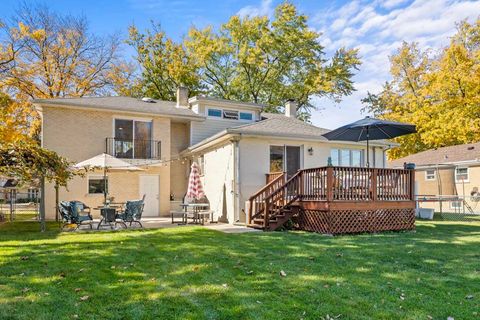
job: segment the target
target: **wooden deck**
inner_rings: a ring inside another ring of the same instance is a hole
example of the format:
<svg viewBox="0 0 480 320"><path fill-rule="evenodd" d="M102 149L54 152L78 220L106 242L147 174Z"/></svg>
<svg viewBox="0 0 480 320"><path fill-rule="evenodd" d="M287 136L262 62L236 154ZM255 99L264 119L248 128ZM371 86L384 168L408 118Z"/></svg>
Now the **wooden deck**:
<svg viewBox="0 0 480 320"><path fill-rule="evenodd" d="M272 177L267 179L268 184L250 198L247 222L249 226L266 230L276 230L289 220L293 222L294 227L303 230L332 234L385 231L390 230L408 230L414 228L415 214L415 202L413 189L414 185L414 170L373 168L335 167L322 167L300 170L294 176L287 180L285 174L276 174Z"/></svg>

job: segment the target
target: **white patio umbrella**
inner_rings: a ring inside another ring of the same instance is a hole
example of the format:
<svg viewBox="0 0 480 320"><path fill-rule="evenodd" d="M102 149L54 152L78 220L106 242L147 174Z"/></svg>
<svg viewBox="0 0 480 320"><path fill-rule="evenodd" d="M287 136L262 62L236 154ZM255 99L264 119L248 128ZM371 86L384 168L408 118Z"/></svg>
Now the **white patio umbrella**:
<svg viewBox="0 0 480 320"><path fill-rule="evenodd" d="M187 192L186 197L187 199L198 200L202 199L205 196L200 178L200 174L198 164L194 161L191 166L191 171L189 176Z"/></svg>
<svg viewBox="0 0 480 320"><path fill-rule="evenodd" d="M140 168L120 159L114 157L110 155L104 153L80 162L75 165L74 168L79 169L86 169L103 168L104 186L104 203L106 203L107 195L107 174L108 170L118 170L137 171L144 170Z"/></svg>

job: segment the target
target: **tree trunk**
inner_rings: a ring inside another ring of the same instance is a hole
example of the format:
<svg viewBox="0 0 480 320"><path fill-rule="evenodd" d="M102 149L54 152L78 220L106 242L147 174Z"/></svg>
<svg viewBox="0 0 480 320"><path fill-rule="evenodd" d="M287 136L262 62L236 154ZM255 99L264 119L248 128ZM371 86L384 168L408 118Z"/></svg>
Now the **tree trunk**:
<svg viewBox="0 0 480 320"><path fill-rule="evenodd" d="M59 220L59 186L57 182L55 185L55 219L57 223Z"/></svg>
<svg viewBox="0 0 480 320"><path fill-rule="evenodd" d="M41 197L40 202L40 220L41 232L45 232L46 231L45 214L45 178L43 175L40 180Z"/></svg>

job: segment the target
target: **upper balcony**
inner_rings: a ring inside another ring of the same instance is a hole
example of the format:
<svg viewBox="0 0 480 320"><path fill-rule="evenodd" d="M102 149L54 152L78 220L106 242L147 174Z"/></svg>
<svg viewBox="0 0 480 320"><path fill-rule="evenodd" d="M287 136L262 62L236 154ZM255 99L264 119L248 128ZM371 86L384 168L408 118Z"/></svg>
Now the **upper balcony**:
<svg viewBox="0 0 480 320"><path fill-rule="evenodd" d="M106 138L105 143L106 153L115 157L123 159L161 159L161 141L151 140L132 139L112 138Z"/></svg>

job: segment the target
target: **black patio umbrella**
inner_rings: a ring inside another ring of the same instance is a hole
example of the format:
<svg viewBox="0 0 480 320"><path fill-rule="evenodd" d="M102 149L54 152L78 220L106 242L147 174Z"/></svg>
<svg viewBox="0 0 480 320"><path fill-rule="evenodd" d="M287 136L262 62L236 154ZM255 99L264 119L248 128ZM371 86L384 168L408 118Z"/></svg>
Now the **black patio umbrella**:
<svg viewBox="0 0 480 320"><path fill-rule="evenodd" d="M350 141L358 142L367 140L367 168L369 165L369 140L389 139L408 134L415 133L416 129L415 125L408 124L384 120L372 118L367 116L366 118L357 121L346 125L331 131L323 135L323 136L329 140Z"/></svg>

